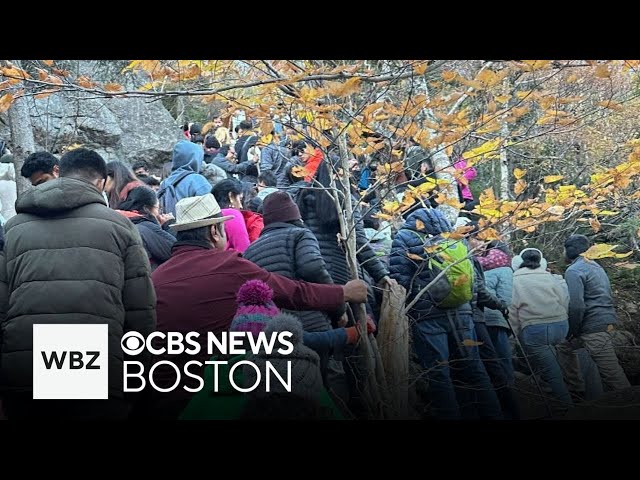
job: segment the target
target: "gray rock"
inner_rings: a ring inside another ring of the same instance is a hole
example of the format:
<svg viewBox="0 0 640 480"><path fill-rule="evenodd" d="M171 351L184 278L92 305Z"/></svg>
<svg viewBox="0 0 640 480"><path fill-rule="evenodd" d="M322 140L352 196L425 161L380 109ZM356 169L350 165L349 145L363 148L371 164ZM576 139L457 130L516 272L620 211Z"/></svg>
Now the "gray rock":
<svg viewBox="0 0 640 480"><path fill-rule="evenodd" d="M120 98L98 99L80 95L55 94L43 99L33 100L31 110L34 133L38 148L59 153L63 147L75 144L79 144L97 151L108 161L119 160L129 164L141 160L148 164L151 169L159 169L164 162L170 161L173 147L180 135L180 130L171 115L161 102L138 98Z"/></svg>

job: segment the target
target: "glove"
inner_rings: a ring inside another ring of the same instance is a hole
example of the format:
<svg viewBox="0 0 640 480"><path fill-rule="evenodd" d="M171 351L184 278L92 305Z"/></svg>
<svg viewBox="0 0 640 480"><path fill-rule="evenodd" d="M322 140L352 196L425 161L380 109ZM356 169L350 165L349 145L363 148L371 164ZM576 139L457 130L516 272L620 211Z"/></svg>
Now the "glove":
<svg viewBox="0 0 640 480"><path fill-rule="evenodd" d="M353 344L357 343L360 337L360 336L356 326L350 327L344 329L347 335L347 344ZM367 334L374 333L377 329L377 328L373 320L370 316L367 316Z"/></svg>
<svg viewBox="0 0 640 480"><path fill-rule="evenodd" d="M371 316L367 316L367 320L366 318L367 324L367 334L373 333L376 332L377 328L377 327L374 321Z"/></svg>

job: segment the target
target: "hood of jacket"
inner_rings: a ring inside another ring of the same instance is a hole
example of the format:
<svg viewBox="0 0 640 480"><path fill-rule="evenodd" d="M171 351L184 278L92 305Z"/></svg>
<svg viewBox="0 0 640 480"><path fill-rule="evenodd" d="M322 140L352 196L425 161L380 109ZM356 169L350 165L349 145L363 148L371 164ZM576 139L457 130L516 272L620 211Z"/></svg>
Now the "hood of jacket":
<svg viewBox="0 0 640 480"><path fill-rule="evenodd" d="M439 235L445 232L452 232L452 226L441 211L437 209L426 208L422 208L415 211L409 215L402 228L433 236ZM425 226L422 228L418 228L416 224L418 220Z"/></svg>
<svg viewBox="0 0 640 480"><path fill-rule="evenodd" d="M181 170L190 170L199 173L201 169L204 156L204 152L203 148L196 144L186 140L180 140L174 147L172 161L172 171Z"/></svg>
<svg viewBox="0 0 640 480"><path fill-rule="evenodd" d="M57 179L49 181L33 189L20 197L16 202L16 212L32 214L40 216L54 215L81 207L89 204L96 203L106 206L105 199L95 186L87 181L68 177L62 177Z"/></svg>

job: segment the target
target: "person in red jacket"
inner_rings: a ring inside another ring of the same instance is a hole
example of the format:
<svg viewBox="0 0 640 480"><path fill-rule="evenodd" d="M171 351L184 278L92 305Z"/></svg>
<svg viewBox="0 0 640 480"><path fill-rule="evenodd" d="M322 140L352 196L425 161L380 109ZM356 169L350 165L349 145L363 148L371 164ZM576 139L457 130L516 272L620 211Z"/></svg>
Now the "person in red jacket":
<svg viewBox="0 0 640 480"><path fill-rule="evenodd" d="M226 242L224 222L230 220L231 216L223 216L220 207L212 194L182 199L176 205L176 222L172 227L177 233L177 241L173 246L171 258L157 268L151 275L157 296L157 330L163 332L198 332L202 347L199 355L172 355L171 361L175 364L192 360L203 362L209 359L206 342L208 331L216 335L229 330L236 310L235 298L238 290L247 280L258 279L266 283L274 292L273 300L279 307L291 310L307 310L336 311L342 309L345 302L363 303L366 299L366 284L360 280L351 281L344 285L324 285L292 280L265 270L245 259L236 251L225 250ZM148 415L175 418L193 395L179 386L170 394L153 394ZM176 371L170 367L165 370L158 367L153 379L159 387L172 386L176 381ZM193 378L182 375L181 385L194 388L198 385ZM203 373L196 368L189 368L195 376Z"/></svg>

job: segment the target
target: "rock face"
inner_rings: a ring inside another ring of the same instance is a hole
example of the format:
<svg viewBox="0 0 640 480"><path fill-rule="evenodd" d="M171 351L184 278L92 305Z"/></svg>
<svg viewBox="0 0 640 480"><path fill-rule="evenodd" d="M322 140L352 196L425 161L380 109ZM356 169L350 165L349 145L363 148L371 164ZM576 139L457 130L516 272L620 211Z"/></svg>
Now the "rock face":
<svg viewBox="0 0 640 480"><path fill-rule="evenodd" d="M97 150L107 161L120 160L130 164L139 160L144 161L153 169L159 169L164 162L170 161L172 149L180 134L180 130L169 113L159 101L137 98L124 99L120 98L99 99L87 97L79 99L77 94L73 96L55 94L43 99L33 100L30 108L36 142L39 148L59 153L66 146L74 144Z"/></svg>

